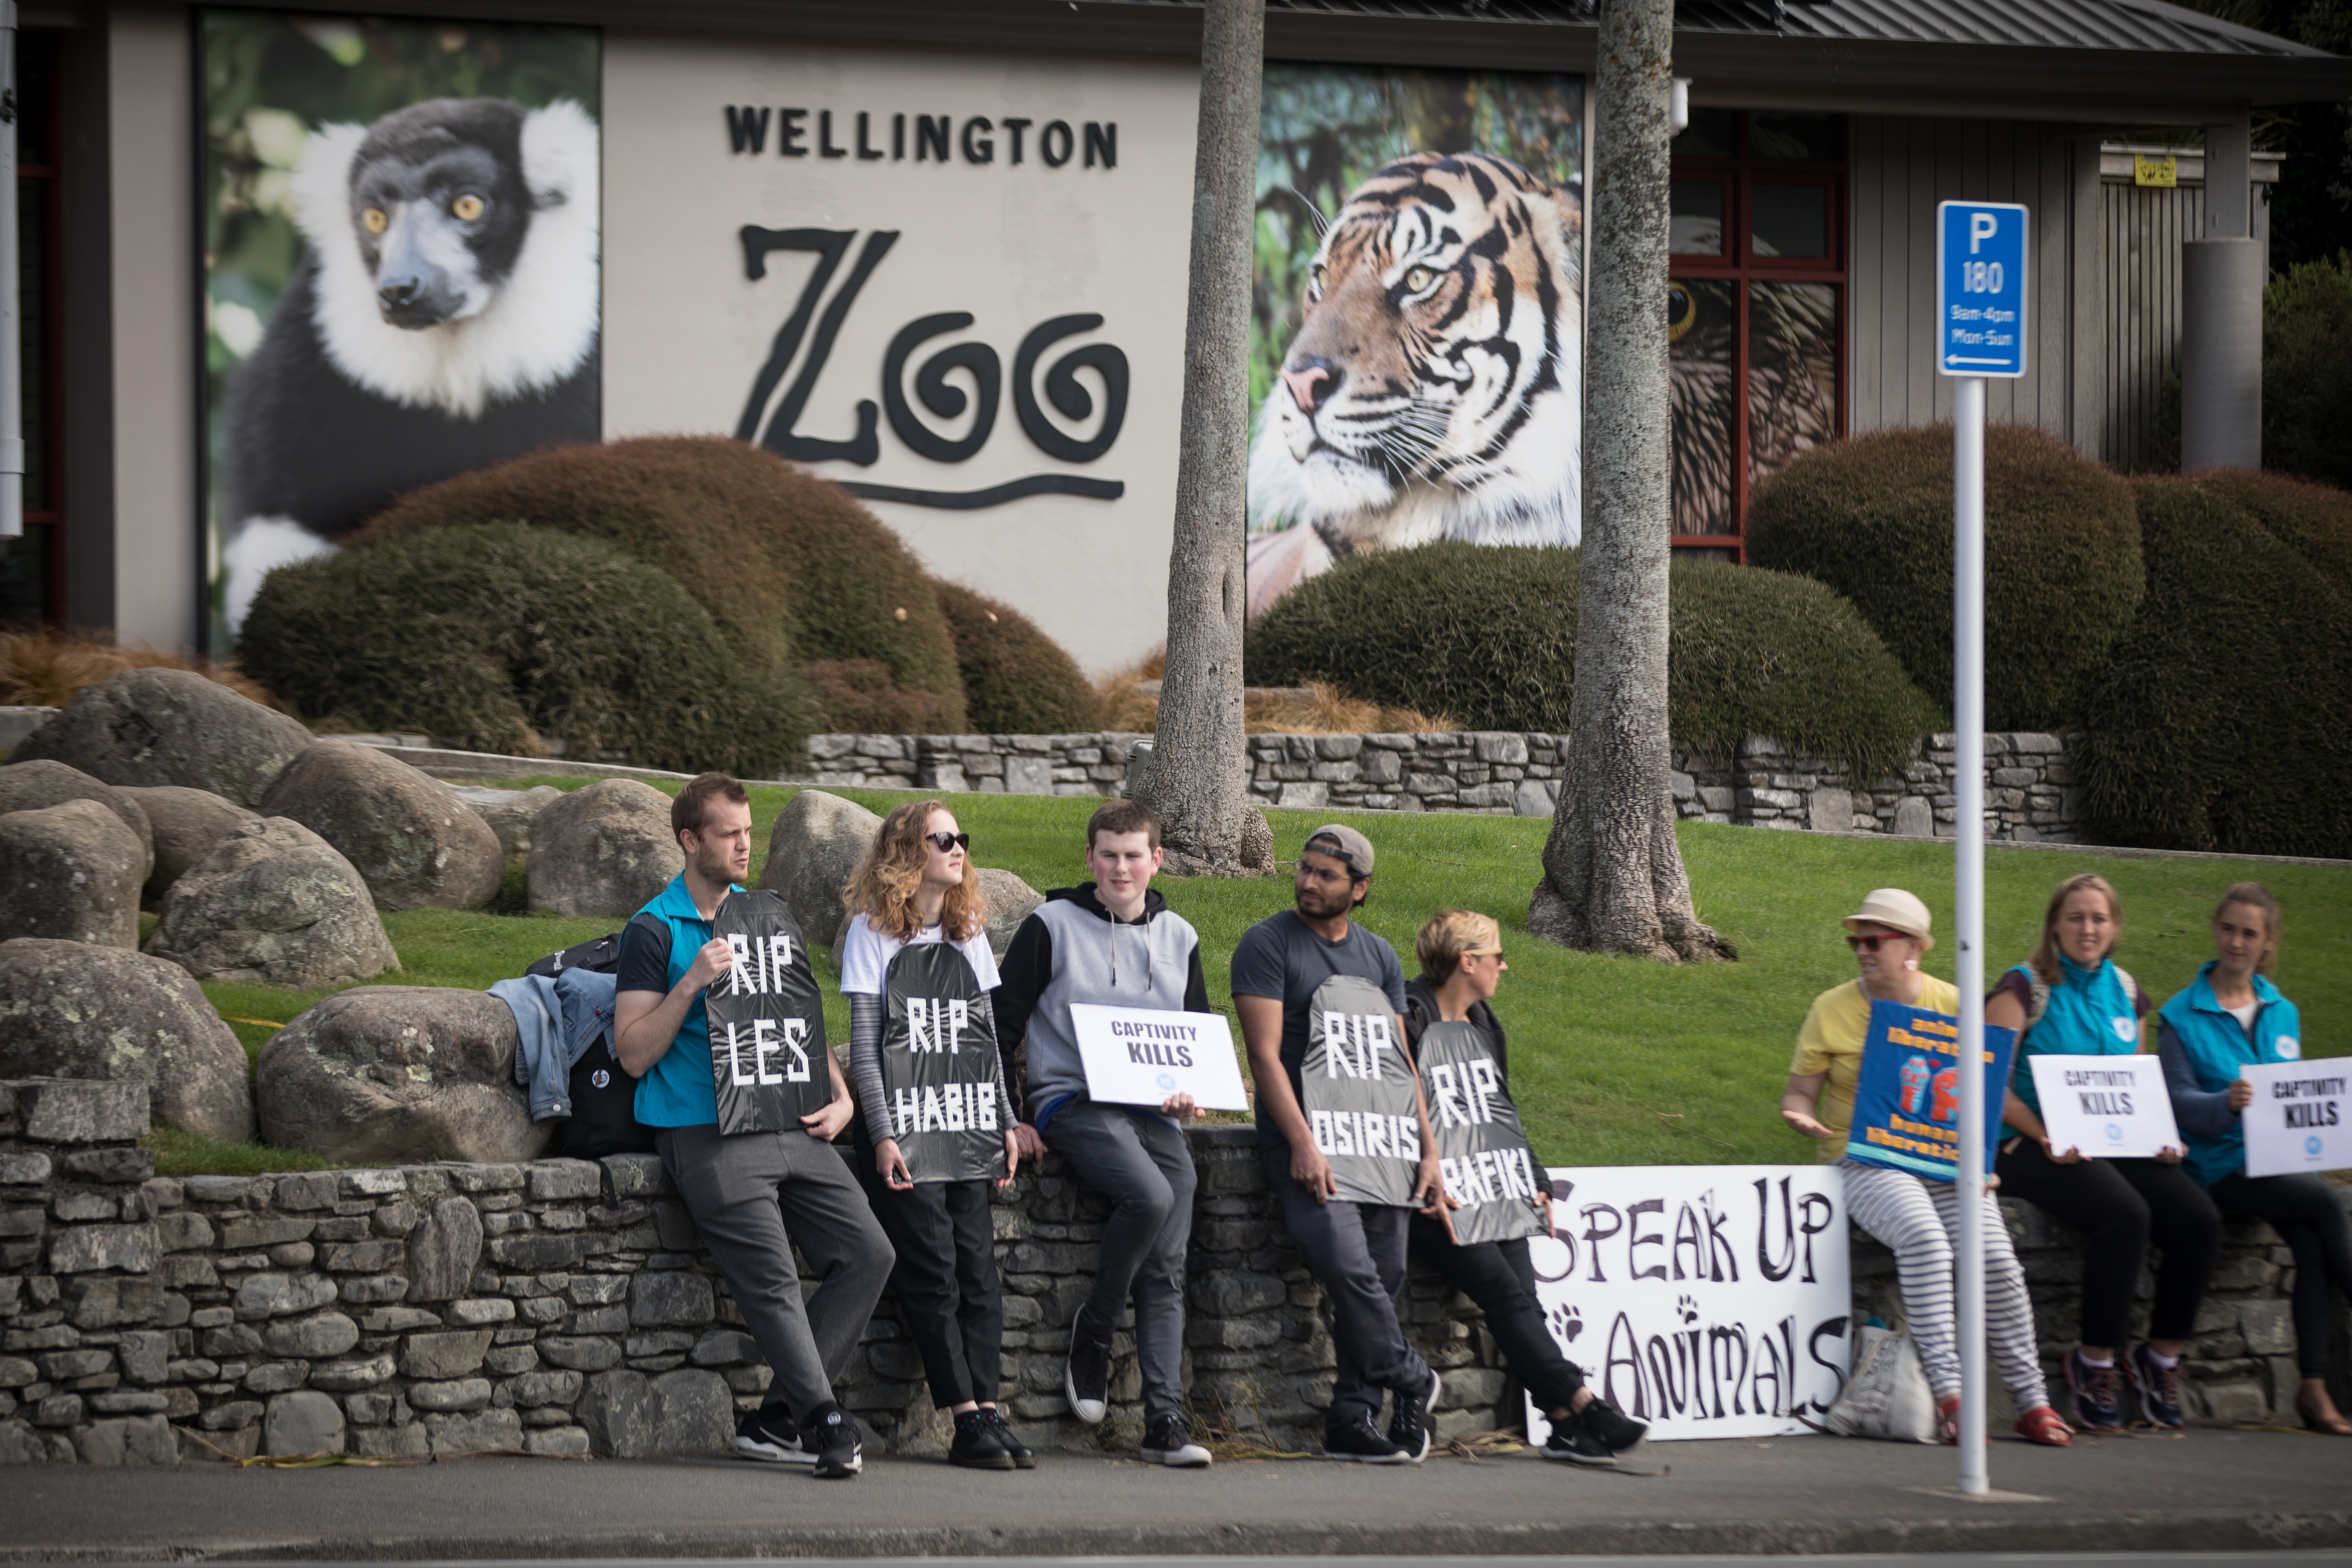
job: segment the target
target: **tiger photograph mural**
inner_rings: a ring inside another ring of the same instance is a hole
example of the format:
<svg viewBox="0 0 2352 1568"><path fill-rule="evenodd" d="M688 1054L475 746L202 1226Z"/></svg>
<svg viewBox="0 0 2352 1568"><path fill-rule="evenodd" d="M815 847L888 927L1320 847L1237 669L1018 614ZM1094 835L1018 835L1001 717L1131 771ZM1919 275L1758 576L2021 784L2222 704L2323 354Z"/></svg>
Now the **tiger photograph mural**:
<svg viewBox="0 0 2352 1568"><path fill-rule="evenodd" d="M1349 554L1442 541L1570 546L1579 542L1582 353L1582 83L1571 77L1269 67L1265 80L1252 370L1257 416L1249 471L1248 613L1254 616L1288 589Z"/></svg>

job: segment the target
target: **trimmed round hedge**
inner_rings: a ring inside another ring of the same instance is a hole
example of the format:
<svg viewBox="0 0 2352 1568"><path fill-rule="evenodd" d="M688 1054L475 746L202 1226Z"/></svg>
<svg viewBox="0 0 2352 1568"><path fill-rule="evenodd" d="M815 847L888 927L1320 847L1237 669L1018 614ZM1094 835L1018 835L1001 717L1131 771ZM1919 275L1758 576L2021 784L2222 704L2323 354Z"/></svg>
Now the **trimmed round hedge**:
<svg viewBox="0 0 2352 1568"><path fill-rule="evenodd" d="M2140 534L2129 484L2060 441L2023 426L1993 426L1986 431L1986 721L1993 730L2053 730L2070 719L2074 698L2131 622L2145 588ZM1922 689L1944 705L1952 690L1953 430L1949 425L1876 433L1814 447L1766 480L1751 500L1746 526L1749 558L1756 565L1811 577L1842 594L1884 639Z"/></svg>
<svg viewBox="0 0 2352 1568"><path fill-rule="evenodd" d="M1252 686L1328 681L1372 702L1451 714L1470 728L1565 732L1573 692L1580 551L1445 542L1397 551L1358 553L1286 594L1250 626L1244 661ZM1920 738L1948 723L1853 608L1819 582L1715 561L1676 559L1670 570L1669 710L1674 741L1684 747L1727 757L1749 735L1772 736L1800 753L1843 760L1860 779L1875 779L1900 769Z"/></svg>
<svg viewBox="0 0 2352 1568"><path fill-rule="evenodd" d="M2212 470L2195 476L2198 487L2244 510L2273 536L2302 555L2315 572L2338 593L2352 597L2352 493L2273 472Z"/></svg>
<svg viewBox="0 0 2352 1568"><path fill-rule="evenodd" d="M917 731L952 731L965 728L964 700L953 642L921 563L897 536L842 489L748 443L715 437L661 437L549 449L413 491L369 523L354 541L362 544L434 528L518 521L604 540L670 575L708 609L742 659L759 668L797 667L811 661L877 663L888 673L894 709L918 717Z"/></svg>
<svg viewBox="0 0 2352 1568"><path fill-rule="evenodd" d="M2345 790L2344 737L2352 731L2352 602L2325 584L2299 553L2204 481L2148 479L2135 485L2147 563L2147 595L2133 626L2084 694L2074 763L2094 842L2230 852L2352 858L2352 796Z"/></svg>
<svg viewBox="0 0 2352 1568"><path fill-rule="evenodd" d="M1090 731L1098 726L1098 706L1093 689L1069 655L1029 619L1011 606L956 584L934 583L934 593L950 626L963 686L968 722L975 732L997 734L1050 734Z"/></svg>
<svg viewBox="0 0 2352 1568"><path fill-rule="evenodd" d="M559 737L586 750L614 749L646 765L690 772L717 767L751 777L777 777L801 752L816 713L807 687L780 665L749 666L699 603L667 574L600 540L510 522L397 534L271 572L256 596L239 638L241 666L305 718L369 730L418 730L461 749L529 753L535 735Z"/></svg>

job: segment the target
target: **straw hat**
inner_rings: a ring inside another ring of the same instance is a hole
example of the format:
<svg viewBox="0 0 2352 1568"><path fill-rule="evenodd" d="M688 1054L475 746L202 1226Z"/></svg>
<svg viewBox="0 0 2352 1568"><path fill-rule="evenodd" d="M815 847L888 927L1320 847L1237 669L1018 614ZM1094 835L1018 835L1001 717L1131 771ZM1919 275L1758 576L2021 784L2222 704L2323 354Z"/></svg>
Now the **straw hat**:
<svg viewBox="0 0 2352 1568"><path fill-rule="evenodd" d="M1849 931L1866 921L1919 939L1923 951L1935 946L1931 932L1931 914L1925 903L1912 893L1900 889L1888 888L1871 890L1854 914L1845 917L1842 923Z"/></svg>

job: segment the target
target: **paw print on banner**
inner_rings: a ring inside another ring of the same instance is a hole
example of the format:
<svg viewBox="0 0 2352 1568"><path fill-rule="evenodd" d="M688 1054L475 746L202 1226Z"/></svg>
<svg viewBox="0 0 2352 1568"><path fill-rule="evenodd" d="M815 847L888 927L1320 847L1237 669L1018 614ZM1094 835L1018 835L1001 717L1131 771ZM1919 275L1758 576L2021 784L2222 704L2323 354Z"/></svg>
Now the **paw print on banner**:
<svg viewBox="0 0 2352 1568"><path fill-rule="evenodd" d="M1698 1306L1694 1298L1686 1294L1678 1298L1675 1310L1683 1323L1686 1325L1696 1322L1700 1316Z"/></svg>
<svg viewBox="0 0 2352 1568"><path fill-rule="evenodd" d="M1579 1309L1570 1303L1552 1308L1548 1314L1549 1324L1556 1339L1564 1343L1573 1343L1584 1326Z"/></svg>

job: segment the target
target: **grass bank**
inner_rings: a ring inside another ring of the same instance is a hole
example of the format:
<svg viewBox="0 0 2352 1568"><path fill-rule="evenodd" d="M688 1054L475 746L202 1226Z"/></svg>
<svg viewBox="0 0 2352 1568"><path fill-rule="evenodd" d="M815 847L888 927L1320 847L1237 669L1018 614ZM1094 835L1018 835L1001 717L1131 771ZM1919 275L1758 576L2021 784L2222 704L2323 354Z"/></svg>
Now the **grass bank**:
<svg viewBox="0 0 2352 1568"><path fill-rule="evenodd" d="M1479 909L1502 921L1510 968L1496 1005L1511 1034L1514 1088L1538 1156L1558 1165L1805 1161L1811 1146L1784 1130L1776 1110L1796 1030L1812 996L1853 974L1837 921L1875 886L1906 886L1927 900L1948 936L1953 894L1951 846L1685 824L1678 834L1701 915L1738 947L1740 963L1682 968L1573 953L1526 935L1521 926L1549 823L1533 819L1384 813L1347 817L1373 839L1381 862L1363 922L1396 945L1411 972L1412 934L1438 908ZM2023 960L2052 887L2077 870L2098 870L2118 888L2126 919L2120 960L2160 1002L2189 983L2210 951L2206 929L2217 895L2236 879L2263 880L2282 900L2287 925L2276 979L2303 1009L2307 1052L2336 1055L2352 1022L2352 869L1990 847L1987 854L1988 969ZM620 921L478 911L410 910L384 916L404 972L379 982L485 987L548 952L613 931ZM952 802L980 864L1007 868L1041 889L1079 879L1087 799L965 795ZM1228 960L1246 927L1289 904L1287 880L1163 879L1157 885L1202 933L1211 995L1229 1019ZM286 1022L324 993L207 983L204 989L253 1051L274 1031L236 1018ZM1329 813L1269 812L1283 858ZM772 821L794 791L754 790L756 878ZM835 792L883 811L905 796L845 789ZM1927 969L1949 978L1953 952L1948 940L1928 955ZM846 1038L846 1009L830 994L827 1022L836 1039ZM575 787L585 780L516 780Z"/></svg>

